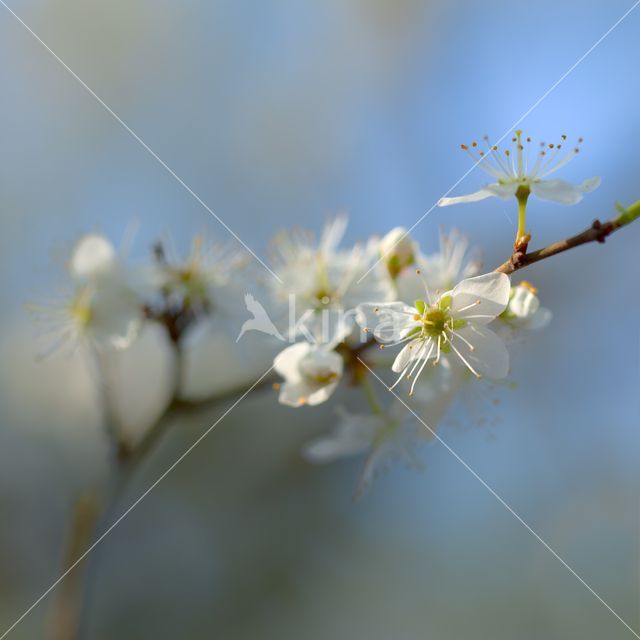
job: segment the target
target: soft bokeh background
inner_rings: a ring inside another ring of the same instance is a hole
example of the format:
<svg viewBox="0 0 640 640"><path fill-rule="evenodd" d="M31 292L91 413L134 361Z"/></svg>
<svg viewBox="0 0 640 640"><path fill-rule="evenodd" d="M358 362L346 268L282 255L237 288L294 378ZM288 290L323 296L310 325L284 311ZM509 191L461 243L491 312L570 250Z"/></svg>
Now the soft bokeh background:
<svg viewBox="0 0 640 640"><path fill-rule="evenodd" d="M502 136L630 6L632 0L510 2L506 1L330 0L320 3L169 0L13 0L7 3L180 177L262 257L275 229L295 225L319 229L326 215L345 208L351 216L349 241L417 221L470 166L458 143L486 134ZM396 470L377 482L364 500L351 501L360 461L315 469L299 459L299 445L334 421L332 407L296 412L277 405L274 395L264 390L247 398L97 548L88 565L93 577L83 638L363 638L626 639L634 636L438 443L426 447L424 473ZM197 231L225 241L226 232L7 11L0 5L0 120L2 124L0 296L2 423L0 434L0 633L59 576L70 504L81 488L100 480L105 460L87 376L74 360L55 359L36 365L25 304L61 288L64 254L81 233L98 228L118 242L132 217L140 221L133 254L142 256L153 239L169 236L181 251ZM604 247L590 246L538 265L527 272L554 313L552 326L513 353L513 388L479 392L453 414L440 434L632 627L640 628L638 456L639 321L637 226L617 235ZM585 136L584 152L563 173L568 180L602 175L602 187L571 209L532 200L529 217L537 245L562 237L640 197L638 152L640 77L637 73L640 15L637 8L521 124L529 135L548 140L562 133ZM491 200L471 206L432 210L414 232L424 246L435 249L439 226L457 226L483 247L488 268L506 258L513 235L514 204ZM122 511L220 415L229 403L192 411L181 419L139 474L114 515ZM8 637L42 638L51 602L48 597ZM152 375L142 370L136 377L141 396L153 393ZM473 191L484 179L476 170L454 192Z"/></svg>

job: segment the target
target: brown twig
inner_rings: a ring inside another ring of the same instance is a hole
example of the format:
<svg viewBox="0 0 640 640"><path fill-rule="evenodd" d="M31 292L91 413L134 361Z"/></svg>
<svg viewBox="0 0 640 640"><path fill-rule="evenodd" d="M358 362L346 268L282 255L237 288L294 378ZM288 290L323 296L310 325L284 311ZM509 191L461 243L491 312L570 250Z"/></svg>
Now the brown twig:
<svg viewBox="0 0 640 640"><path fill-rule="evenodd" d="M588 229L576 235L561 241L553 243L541 249L527 253L523 251L515 251L512 256L495 270L508 275L518 270L537 262L581 245L593 242L604 243L607 237L619 229L629 224L640 217L640 200L625 209L618 205L619 215L603 223L596 219Z"/></svg>

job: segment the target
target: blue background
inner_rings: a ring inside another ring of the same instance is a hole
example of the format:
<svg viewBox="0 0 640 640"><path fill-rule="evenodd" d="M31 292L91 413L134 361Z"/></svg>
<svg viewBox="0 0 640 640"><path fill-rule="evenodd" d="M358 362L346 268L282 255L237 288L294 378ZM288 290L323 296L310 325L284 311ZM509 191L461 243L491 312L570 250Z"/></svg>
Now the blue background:
<svg viewBox="0 0 640 640"><path fill-rule="evenodd" d="M16 13L259 255L266 256L267 240L279 227L300 226L319 230L326 216L344 208L350 214L349 242L417 221L471 166L458 145L487 133L495 139L506 132L632 6L632 2L363 0L308 2L23 0L10 3ZM358 461L317 469L300 462L298 446L335 419L329 406L300 414L279 406L268 391L243 402L172 475L96 550L94 569L101 576L90 593L87 638L135 637L310 638L628 638L634 636L439 444L425 448L423 474L397 470L377 481L369 495L354 504L351 499ZM601 246L585 247L532 267L527 274L554 315L551 327L513 350L513 388L480 391L455 410L440 434L587 583L634 628L640 627L638 457L639 311L637 250L640 228L631 227ZM160 235L184 250L197 232L226 241L225 231L19 23L0 5L1 236L0 322L7 337L0 365L5 382L30 354L15 347L12 330L29 322L22 305L60 286L63 255L81 233L98 228L118 242L132 217L141 223L134 246L138 256ZM613 203L638 200L639 9L635 10L525 118L520 126L535 139L585 136L583 152L558 176L575 182L599 174L603 185L576 207L530 201L529 224L537 247L575 232L614 213ZM91 464L79 461L43 427L24 431L20 420L6 410L0 440L2 626L7 626L58 576L68 507ZM471 205L432 210L413 232L426 249L435 249L440 226L460 228L482 249L488 268L506 259L514 233L515 203L491 200ZM186 415L121 503L125 507L222 412L217 406ZM12 637L41 637L48 600L17 628ZM475 191L487 177L476 168L453 192ZM36 404L40 389L28 391Z"/></svg>

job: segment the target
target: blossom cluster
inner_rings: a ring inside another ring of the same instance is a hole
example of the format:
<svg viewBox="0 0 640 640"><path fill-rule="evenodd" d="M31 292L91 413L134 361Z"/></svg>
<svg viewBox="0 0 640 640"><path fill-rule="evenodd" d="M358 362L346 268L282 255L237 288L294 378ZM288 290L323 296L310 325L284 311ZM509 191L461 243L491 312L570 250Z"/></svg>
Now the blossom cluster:
<svg viewBox="0 0 640 640"><path fill-rule="evenodd" d="M504 273L483 270L477 253L459 231L441 232L437 252L425 252L414 238L401 226L352 246L344 246L347 216L339 215L328 221L319 237L300 230L281 233L274 238L271 276L258 273L250 255L196 240L186 260L170 256L160 243L143 263L133 265L104 235L93 233L80 239L69 254L68 269L71 292L61 304L36 310L55 333L54 348L66 343L98 353L129 349L149 322L161 326L177 355L175 396L185 395L185 380L206 377L184 370L184 351L192 345L192 359L206 352L199 341L214 332L217 338L212 354L224 376L229 377L228 353L238 360L252 362L252 353L242 352L245 334L258 332L280 381L274 383L279 403L295 408L322 404L338 394L336 425L304 446L303 455L316 464L358 454L366 457L359 487L363 490L377 471L396 458L419 467L416 446L433 435L461 391L477 379L500 380L510 373L508 344L527 332L539 330L548 324L552 313L541 305L536 288L527 281L514 282ZM521 217L515 249L525 248L529 238L524 226L527 201L530 194L572 205L599 183L596 177L575 187L546 177L578 153L578 145L566 157L557 156L563 143L543 145L530 167L526 156L530 139L516 132L513 148L501 152L487 142L488 151L478 151L478 143L461 146L497 180L471 196L441 199L441 206L493 197L516 197ZM340 387L360 388L367 403L346 409ZM244 389L263 371L245 371ZM201 379L199 398L215 392Z"/></svg>

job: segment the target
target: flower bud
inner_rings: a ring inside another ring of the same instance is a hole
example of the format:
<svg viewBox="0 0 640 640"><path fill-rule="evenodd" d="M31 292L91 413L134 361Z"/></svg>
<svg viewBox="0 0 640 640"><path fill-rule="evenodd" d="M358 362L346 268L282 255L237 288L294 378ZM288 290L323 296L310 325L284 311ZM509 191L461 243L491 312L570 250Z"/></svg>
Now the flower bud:
<svg viewBox="0 0 640 640"><path fill-rule="evenodd" d="M380 254L386 265L392 279L396 279L403 269L414 264L417 248L416 244L403 227L396 227L386 234L382 239L379 246Z"/></svg>
<svg viewBox="0 0 640 640"><path fill-rule="evenodd" d="M511 296L508 306L508 311L514 316L519 319L529 319L538 311L540 304L537 294L537 289L527 282L523 281L512 288Z"/></svg>

